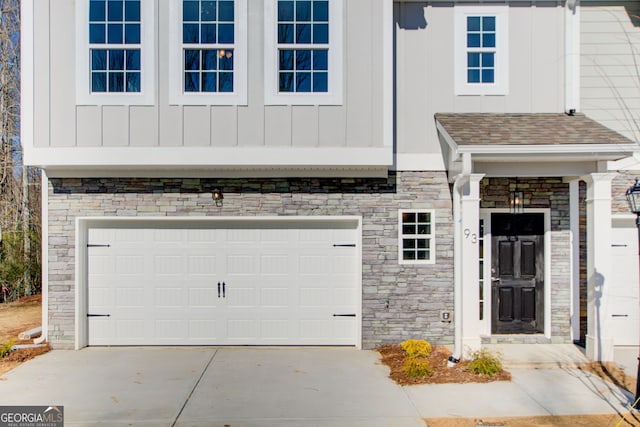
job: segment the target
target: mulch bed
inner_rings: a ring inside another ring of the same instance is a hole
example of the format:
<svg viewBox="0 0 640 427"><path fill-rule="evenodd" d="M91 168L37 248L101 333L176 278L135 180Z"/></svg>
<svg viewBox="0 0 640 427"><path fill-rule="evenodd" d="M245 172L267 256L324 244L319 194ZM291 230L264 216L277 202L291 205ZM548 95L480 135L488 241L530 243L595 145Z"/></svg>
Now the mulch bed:
<svg viewBox="0 0 640 427"><path fill-rule="evenodd" d="M381 355L381 359L382 363L388 366L390 370L389 377L397 383L401 385L433 384L454 383L486 383L496 381L511 381L511 375L508 371L503 371L491 377L484 375L479 375L474 373L468 369L468 361L462 360L451 368L446 365L451 352L445 347L434 347L428 360L433 370L433 375L429 376L414 378L407 376L402 369L406 358L406 354L400 345L385 345L376 349Z"/></svg>

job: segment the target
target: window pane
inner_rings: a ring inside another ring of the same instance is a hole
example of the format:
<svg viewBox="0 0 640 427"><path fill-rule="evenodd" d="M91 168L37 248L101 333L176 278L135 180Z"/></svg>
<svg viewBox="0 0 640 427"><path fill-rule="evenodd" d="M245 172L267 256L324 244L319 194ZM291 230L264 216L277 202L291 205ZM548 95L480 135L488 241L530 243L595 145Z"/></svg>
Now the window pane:
<svg viewBox="0 0 640 427"><path fill-rule="evenodd" d="M126 69L129 70L140 70L140 51L138 50L127 50L126 53Z"/></svg>
<svg viewBox="0 0 640 427"><path fill-rule="evenodd" d="M124 72L114 72L109 74L109 87L108 92L124 92Z"/></svg>
<svg viewBox="0 0 640 427"><path fill-rule="evenodd" d="M106 85L107 78L107 74L103 72L95 72L97 73L92 73L92 92L106 92L106 91L107 83Z"/></svg>
<svg viewBox="0 0 640 427"><path fill-rule="evenodd" d="M207 21L209 22L216 21L216 5L215 1L203 1L201 7L201 15L200 17L201 21Z"/></svg>
<svg viewBox="0 0 640 427"><path fill-rule="evenodd" d="M415 251L403 251L403 259L406 260L415 260L416 258L416 256Z"/></svg>
<svg viewBox="0 0 640 427"><path fill-rule="evenodd" d="M217 66L218 50L204 50L202 53L202 70L216 70ZM223 52L225 51L220 51Z"/></svg>
<svg viewBox="0 0 640 427"><path fill-rule="evenodd" d="M134 72L132 73L130 72L126 74L127 83L127 87L126 91L129 92L140 92L140 73L138 72Z"/></svg>
<svg viewBox="0 0 640 427"><path fill-rule="evenodd" d="M199 43L199 28L198 24L183 24L183 43Z"/></svg>
<svg viewBox="0 0 640 427"><path fill-rule="evenodd" d="M294 42L294 24L278 24L278 43L283 43L290 44Z"/></svg>
<svg viewBox="0 0 640 427"><path fill-rule="evenodd" d="M416 228L415 224L403 224L402 229L402 233L405 234L416 234Z"/></svg>
<svg viewBox="0 0 640 427"><path fill-rule="evenodd" d="M313 85L313 91L316 92L328 92L328 73L324 72L319 72L321 73L314 73L313 76L314 80Z"/></svg>
<svg viewBox="0 0 640 427"><path fill-rule="evenodd" d="M328 50L313 50L313 70L328 70Z"/></svg>
<svg viewBox="0 0 640 427"><path fill-rule="evenodd" d="M328 1L319 1L317 0L313 2L313 20L317 22L318 21L328 21Z"/></svg>
<svg viewBox="0 0 640 427"><path fill-rule="evenodd" d="M482 82L485 83L494 83L494 70L492 69L483 69L482 72Z"/></svg>
<svg viewBox="0 0 640 427"><path fill-rule="evenodd" d="M109 50L109 70L124 70L124 50Z"/></svg>
<svg viewBox="0 0 640 427"><path fill-rule="evenodd" d="M476 69L475 70L471 69L469 70L468 71L468 80L467 78L468 83L479 83L480 81L480 71Z"/></svg>
<svg viewBox="0 0 640 427"><path fill-rule="evenodd" d="M483 17L482 20L482 27L483 31L495 31L496 29L496 19L493 15L492 17Z"/></svg>
<svg viewBox="0 0 640 427"><path fill-rule="evenodd" d="M480 47L480 34L478 33L471 33L467 35L467 47Z"/></svg>
<svg viewBox="0 0 640 427"><path fill-rule="evenodd" d="M414 239L403 239L403 249L414 249L416 246L416 240Z"/></svg>
<svg viewBox="0 0 640 427"><path fill-rule="evenodd" d="M122 0L117 1L109 0L108 3L108 21L123 21L124 3Z"/></svg>
<svg viewBox="0 0 640 427"><path fill-rule="evenodd" d="M420 250L421 251L417 251L417 259L420 260L427 260L429 252L428 251Z"/></svg>
<svg viewBox="0 0 640 427"><path fill-rule="evenodd" d="M480 53L468 53L467 56L467 63L468 67L479 67L480 65Z"/></svg>
<svg viewBox="0 0 640 427"><path fill-rule="evenodd" d="M282 70L292 70L294 69L293 64L293 51L291 50L280 50L279 55L279 69Z"/></svg>
<svg viewBox="0 0 640 427"><path fill-rule="evenodd" d="M209 72L207 73L202 73L202 92L217 92L217 73L213 72Z"/></svg>
<svg viewBox="0 0 640 427"><path fill-rule="evenodd" d="M294 80L294 73L290 72L283 72L285 73L280 73L279 78L279 91L282 92L293 92L294 86L293 84Z"/></svg>
<svg viewBox="0 0 640 427"><path fill-rule="evenodd" d="M282 1L278 1L278 21L287 21L292 22L294 19L294 1L284 1L280 0Z"/></svg>
<svg viewBox="0 0 640 427"><path fill-rule="evenodd" d="M426 224L419 224L418 227L418 234L429 234L431 233L431 229L430 225Z"/></svg>
<svg viewBox="0 0 640 427"><path fill-rule="evenodd" d="M305 1L297 0L296 3L296 21L309 22L311 21L311 1Z"/></svg>
<svg viewBox="0 0 640 427"><path fill-rule="evenodd" d="M199 92L200 89L199 84L199 73L190 72L186 72L185 75L185 92Z"/></svg>
<svg viewBox="0 0 640 427"><path fill-rule="evenodd" d="M311 43L311 25L309 24L296 24L296 43L304 43L306 44Z"/></svg>
<svg viewBox="0 0 640 427"><path fill-rule="evenodd" d="M234 43L234 24L219 24L218 29L219 27L218 42L221 43Z"/></svg>
<svg viewBox="0 0 640 427"><path fill-rule="evenodd" d="M96 1L92 0L89 5L89 21L106 21L106 2L103 0Z"/></svg>
<svg viewBox="0 0 640 427"><path fill-rule="evenodd" d="M123 44L123 24L108 24L107 28L108 32L108 36L107 38L109 44Z"/></svg>
<svg viewBox="0 0 640 427"><path fill-rule="evenodd" d="M234 22L234 1L219 1L219 13L218 20L223 21Z"/></svg>
<svg viewBox="0 0 640 427"><path fill-rule="evenodd" d="M415 222L416 220L416 213L410 212L404 212L402 218L403 223L410 222Z"/></svg>
<svg viewBox="0 0 640 427"><path fill-rule="evenodd" d="M107 70L107 52L104 50L91 50L91 70Z"/></svg>
<svg viewBox="0 0 640 427"><path fill-rule="evenodd" d="M490 67L488 68L494 67L494 53L483 53L482 56L482 66L485 67Z"/></svg>
<svg viewBox="0 0 640 427"><path fill-rule="evenodd" d="M329 43L329 38L328 25L326 24L313 24L313 43Z"/></svg>
<svg viewBox="0 0 640 427"><path fill-rule="evenodd" d="M140 1L132 1L130 0L125 2L125 21L141 21L140 14Z"/></svg>
<svg viewBox="0 0 640 427"><path fill-rule="evenodd" d="M233 73L226 72L223 72L219 73L219 92L233 92Z"/></svg>
<svg viewBox="0 0 640 427"><path fill-rule="evenodd" d="M480 23L481 21L480 17L467 17L467 31L480 31L481 29Z"/></svg>
<svg viewBox="0 0 640 427"><path fill-rule="evenodd" d="M89 29L89 42L93 44L102 44L106 42L105 31L106 33L106 25L102 24L90 24Z"/></svg>
<svg viewBox="0 0 640 427"><path fill-rule="evenodd" d="M184 70L200 70L200 50L185 50L185 61Z"/></svg>
<svg viewBox="0 0 640 427"><path fill-rule="evenodd" d="M418 216L418 222L430 222L430 213L426 212L420 212L422 213L418 213L417 218Z"/></svg>
<svg viewBox="0 0 640 427"><path fill-rule="evenodd" d="M221 53L219 56L219 69L222 70L232 71L233 69L233 52L232 50L229 50L225 51L220 51Z"/></svg>
<svg viewBox="0 0 640 427"><path fill-rule="evenodd" d="M482 37L482 47L486 47L490 48L492 47L496 47L496 40L495 33L484 33Z"/></svg>
<svg viewBox="0 0 640 427"><path fill-rule="evenodd" d="M203 43L215 43L216 41L216 25L214 24L202 24L201 27L201 35L200 42Z"/></svg>
<svg viewBox="0 0 640 427"><path fill-rule="evenodd" d="M125 43L130 44L138 44L141 42L140 33L140 24L125 24Z"/></svg>
<svg viewBox="0 0 640 427"><path fill-rule="evenodd" d="M311 50L296 50L296 70L311 70Z"/></svg>
<svg viewBox="0 0 640 427"><path fill-rule="evenodd" d="M296 73L296 92L311 92L311 73L307 72Z"/></svg>
<svg viewBox="0 0 640 427"><path fill-rule="evenodd" d="M183 21L199 21L199 1L183 0Z"/></svg>

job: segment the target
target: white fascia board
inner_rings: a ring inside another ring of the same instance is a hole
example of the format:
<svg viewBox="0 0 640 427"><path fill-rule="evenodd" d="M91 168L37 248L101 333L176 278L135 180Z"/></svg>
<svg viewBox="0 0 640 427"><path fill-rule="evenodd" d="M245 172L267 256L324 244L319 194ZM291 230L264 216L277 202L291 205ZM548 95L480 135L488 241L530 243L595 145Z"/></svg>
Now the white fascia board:
<svg viewBox="0 0 640 427"><path fill-rule="evenodd" d="M106 168L113 167L148 168L158 167L181 168L262 168L285 167L297 168L310 167L390 167L393 162L393 153L391 147L346 148L342 147L321 148L263 147L228 147L222 148L200 147L57 147L34 148L25 157L25 165L44 168L54 167L96 167Z"/></svg>
<svg viewBox="0 0 640 427"><path fill-rule="evenodd" d="M628 155L640 151L640 147L636 144L570 144L548 145L530 145L525 144L521 145L475 145L457 146L457 153L470 153L474 155L493 155L516 154L520 155L535 154L547 154L551 155L560 154L592 154L596 156L600 154Z"/></svg>

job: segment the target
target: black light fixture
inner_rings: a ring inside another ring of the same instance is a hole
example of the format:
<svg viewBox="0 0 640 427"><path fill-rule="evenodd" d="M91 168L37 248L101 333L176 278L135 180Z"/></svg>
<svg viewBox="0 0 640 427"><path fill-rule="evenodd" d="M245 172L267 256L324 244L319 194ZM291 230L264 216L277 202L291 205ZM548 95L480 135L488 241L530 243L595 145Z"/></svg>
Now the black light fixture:
<svg viewBox="0 0 640 427"><path fill-rule="evenodd" d="M515 183L515 187L514 191L510 193L509 199L510 213L515 214L519 214L523 213L524 197L523 192L518 190L518 178L516 177Z"/></svg>
<svg viewBox="0 0 640 427"><path fill-rule="evenodd" d="M222 192L220 189L216 188L217 189L214 189L212 193L212 197L215 203L215 205L220 207L223 205L223 201L224 197Z"/></svg>
<svg viewBox="0 0 640 427"><path fill-rule="evenodd" d="M638 231L638 238L639 258L640 260L640 185L637 177L634 184L628 188L625 195L630 209L632 213L636 214L636 224ZM640 409L640 354L638 358L638 363L636 387L636 392L633 407L635 409ZM640 291L640 285L639 287L639 293Z"/></svg>

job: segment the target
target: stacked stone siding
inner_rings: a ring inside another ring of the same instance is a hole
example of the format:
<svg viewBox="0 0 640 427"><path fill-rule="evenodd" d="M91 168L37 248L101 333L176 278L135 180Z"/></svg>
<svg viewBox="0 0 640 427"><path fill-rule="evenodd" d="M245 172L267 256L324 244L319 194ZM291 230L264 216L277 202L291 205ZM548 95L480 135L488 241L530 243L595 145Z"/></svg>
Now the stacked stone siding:
<svg viewBox="0 0 640 427"><path fill-rule="evenodd" d="M62 178L49 180L49 235L49 339L54 348L70 348L74 347L75 291L75 221L77 217L233 216L362 216L362 255L363 347L369 348L410 338L425 338L437 344L453 343L453 324L440 322L440 310L453 311L453 240L451 196L445 172L399 172L382 179L348 178L308 178L220 179ZM399 265L398 260L398 209L435 209L437 262L430 265ZM224 192L224 206L215 206L211 194L216 187Z"/></svg>
<svg viewBox="0 0 640 427"><path fill-rule="evenodd" d="M524 199L524 209L531 208L550 208L551 233L550 248L545 248L545 251L550 251L551 265L545 267L550 269L550 275L551 283L547 283L551 293L551 319L544 319L551 322L551 342L571 342L570 312L571 298L570 288L571 284L571 267L570 263L571 255L570 230L569 185L563 182L562 178L519 178L517 184L518 191L523 191ZM516 189L516 182L514 178L486 178L481 183L481 208L508 208L509 193Z"/></svg>

